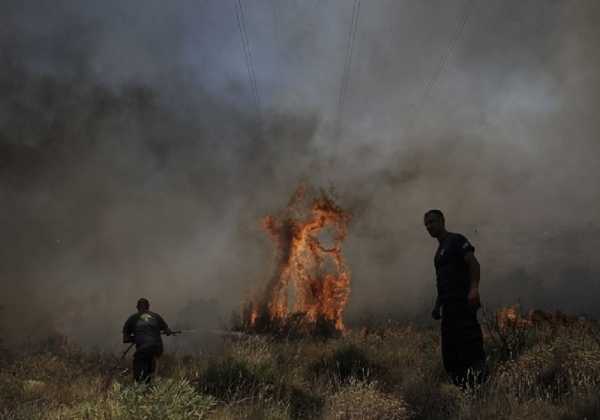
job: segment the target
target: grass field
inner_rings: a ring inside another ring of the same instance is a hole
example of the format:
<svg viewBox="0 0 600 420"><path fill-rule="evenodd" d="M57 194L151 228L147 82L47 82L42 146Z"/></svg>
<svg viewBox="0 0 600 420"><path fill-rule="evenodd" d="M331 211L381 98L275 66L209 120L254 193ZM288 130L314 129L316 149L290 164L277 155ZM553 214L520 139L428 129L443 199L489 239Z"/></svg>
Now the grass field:
<svg viewBox="0 0 600 420"><path fill-rule="evenodd" d="M161 358L158 377L151 388L135 386L123 370L129 367L130 360L124 360L116 370L119 361L115 355L84 352L60 339L19 350L2 350L0 370L0 418L8 420L63 419L300 419L596 419L600 418L600 337L595 323L579 322L568 325L548 325L536 328L499 330L490 327L486 335L486 346L491 374L488 382L476 389L462 391L448 383L440 359L437 328L387 324L352 330L340 339L276 340L261 336L230 339L224 343L223 351L202 357L166 354Z"/></svg>

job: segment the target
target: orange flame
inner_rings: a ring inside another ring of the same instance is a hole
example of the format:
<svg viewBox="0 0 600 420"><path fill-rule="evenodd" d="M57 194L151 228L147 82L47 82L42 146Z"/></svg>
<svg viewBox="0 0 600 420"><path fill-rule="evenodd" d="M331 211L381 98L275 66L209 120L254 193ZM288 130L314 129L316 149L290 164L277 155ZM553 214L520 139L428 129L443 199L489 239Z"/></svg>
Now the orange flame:
<svg viewBox="0 0 600 420"><path fill-rule="evenodd" d="M332 198L323 191L307 205L308 190L302 185L295 193L287 208L280 217L268 216L263 220L263 226L277 245L277 263L275 272L268 284L260 306L254 302L246 322L253 328L261 317L267 316L272 321L285 321L292 313L301 314L305 321L314 323L321 319L331 322L339 332L343 330L343 313L347 303L350 291L350 274L342 255L342 243L346 237L350 215L335 204Z"/></svg>
<svg viewBox="0 0 600 420"><path fill-rule="evenodd" d="M500 308L496 313L496 321L498 326L501 331L505 331L509 329L528 327L531 324L529 320L523 317L519 305L513 305L508 307Z"/></svg>
<svg viewBox="0 0 600 420"><path fill-rule="evenodd" d="M543 324L554 325L562 324L566 325L580 321L579 317L572 315L565 314L558 309L552 312L536 309L529 310L527 314L522 313L520 305L516 304L498 309L496 313L496 321L499 329L503 331L520 328L528 328L538 326Z"/></svg>

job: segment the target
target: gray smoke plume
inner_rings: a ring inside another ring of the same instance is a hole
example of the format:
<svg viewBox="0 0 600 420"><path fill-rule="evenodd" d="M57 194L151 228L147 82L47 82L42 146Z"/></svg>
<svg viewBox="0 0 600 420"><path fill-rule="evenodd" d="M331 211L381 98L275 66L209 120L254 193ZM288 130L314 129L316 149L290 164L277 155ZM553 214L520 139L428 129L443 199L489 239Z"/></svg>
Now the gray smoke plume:
<svg viewBox="0 0 600 420"><path fill-rule="evenodd" d="M369 310L375 315L414 316L427 310L434 297L433 255L436 245L422 228L422 212L433 207L444 209L450 229L464 233L474 244L482 266L482 298L489 306L513 302L598 316L600 264L594 253L600 243L599 122L594 113L600 104L598 4L594 0L563 1L531 0L366 2L316 1L90 2L3 1L0 11L0 217L4 241L0 250L2 328L11 340L58 331L86 344L107 346L119 341L119 329L141 295L169 321L205 326L225 322L247 293L268 279L273 268L273 246L260 227L260 218L283 208L300 181L335 189L340 204L354 213L345 256L353 275L348 317L360 318Z"/></svg>

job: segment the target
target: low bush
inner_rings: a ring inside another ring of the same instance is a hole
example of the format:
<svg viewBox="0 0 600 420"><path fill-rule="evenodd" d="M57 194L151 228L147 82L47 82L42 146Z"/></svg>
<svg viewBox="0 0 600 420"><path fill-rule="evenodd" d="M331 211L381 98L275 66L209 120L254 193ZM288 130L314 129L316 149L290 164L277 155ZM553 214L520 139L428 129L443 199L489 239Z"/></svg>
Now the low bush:
<svg viewBox="0 0 600 420"><path fill-rule="evenodd" d="M313 393L309 392L297 387L291 387L286 392L286 399L285 401L289 407L289 415L291 419L310 419L319 418L323 407L324 402L322 397Z"/></svg>
<svg viewBox="0 0 600 420"><path fill-rule="evenodd" d="M325 411L325 419L330 420L374 420L378 419L397 420L403 420L411 418L411 413L406 404L402 401L382 393L377 390L375 383L361 382L352 380L348 385L344 386L337 392L328 399Z"/></svg>
<svg viewBox="0 0 600 420"><path fill-rule="evenodd" d="M354 343L344 344L334 349L332 353L328 353L324 355L317 361L310 365L309 372L318 377L324 377L332 382L341 384L347 382L351 379L365 380L380 373L382 368L370 360L365 352L355 344Z"/></svg>
<svg viewBox="0 0 600 420"><path fill-rule="evenodd" d="M272 392L275 382L275 377L273 372L268 365L252 365L244 361L231 357L226 358L210 363L197 382L199 391L205 393L209 394L223 401L234 401L246 398L259 396L261 394Z"/></svg>
<svg viewBox="0 0 600 420"><path fill-rule="evenodd" d="M156 383L148 388L144 385L134 385L116 390L117 399L119 406L117 418L125 420L166 420L199 419L205 418L216 405L216 400L211 396L199 394L185 379L177 380L165 379L156 381Z"/></svg>

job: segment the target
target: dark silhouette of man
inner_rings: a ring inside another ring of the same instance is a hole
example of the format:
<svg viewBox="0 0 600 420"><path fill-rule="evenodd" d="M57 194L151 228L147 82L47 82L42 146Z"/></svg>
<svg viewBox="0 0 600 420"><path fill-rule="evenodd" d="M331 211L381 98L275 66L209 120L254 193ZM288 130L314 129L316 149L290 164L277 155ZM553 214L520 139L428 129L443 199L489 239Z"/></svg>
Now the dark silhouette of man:
<svg viewBox="0 0 600 420"><path fill-rule="evenodd" d="M439 244L434 259L436 273L437 295L436 303L431 316L436 320L441 319L441 343L443 364L453 383L462 386L472 386L485 380L485 357L482 333L477 317L477 311L480 307L479 283L480 279L480 265L474 254L474 248L465 236L446 231L444 214L439 210L430 210L425 213L424 224L430 235L438 240Z"/></svg>
<svg viewBox="0 0 600 420"><path fill-rule="evenodd" d="M133 362L133 374L135 382L149 383L155 371L157 358L161 356L163 351L163 345L161 335L161 331L168 335L173 333L160 315L150 311L150 303L146 298L140 298L137 303L137 312L128 318L123 327L123 343L135 343L136 347Z"/></svg>

